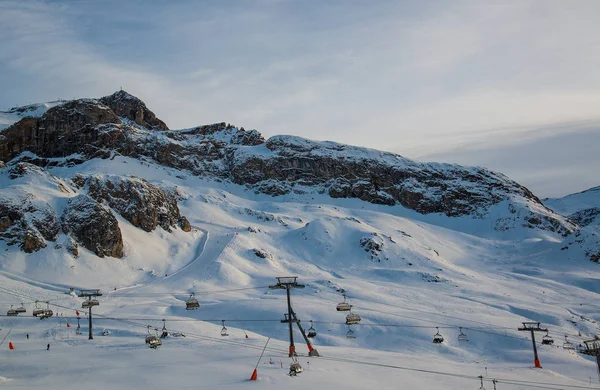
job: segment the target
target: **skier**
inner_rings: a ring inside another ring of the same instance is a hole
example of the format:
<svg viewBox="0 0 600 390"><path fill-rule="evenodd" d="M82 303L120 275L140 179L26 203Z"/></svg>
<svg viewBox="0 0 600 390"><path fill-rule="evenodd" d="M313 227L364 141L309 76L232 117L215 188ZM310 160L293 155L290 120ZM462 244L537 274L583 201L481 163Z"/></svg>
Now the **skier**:
<svg viewBox="0 0 600 390"><path fill-rule="evenodd" d="M50 344L48 342L47 346L47 350L48 352L50 348Z"/></svg>
<svg viewBox="0 0 600 390"><path fill-rule="evenodd" d="M26 334L26 338L29 339L29 334Z"/></svg>

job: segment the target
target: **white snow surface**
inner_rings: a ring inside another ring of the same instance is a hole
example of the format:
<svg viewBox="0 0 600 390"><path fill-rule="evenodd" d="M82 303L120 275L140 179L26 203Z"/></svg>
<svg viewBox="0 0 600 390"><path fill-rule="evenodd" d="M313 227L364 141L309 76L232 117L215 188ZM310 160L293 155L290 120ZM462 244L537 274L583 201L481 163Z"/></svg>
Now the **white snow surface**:
<svg viewBox="0 0 600 390"><path fill-rule="evenodd" d="M59 100L50 102L33 104L20 107L16 107L7 111L0 111L0 131L8 127L26 117L40 117L44 115L48 109L66 103L66 100Z"/></svg>
<svg viewBox="0 0 600 390"><path fill-rule="evenodd" d="M0 169L0 190L5 199L17 200L26 194L53 207L59 215L67 201L81 192L69 182L75 175L135 175L178 194L180 210L194 226L192 232L156 230L147 234L116 214L123 236L126 254L122 259L100 258L81 247L78 259L51 242L41 251L29 255L0 240L0 308L4 311L24 304L28 311L16 317L0 317L2 356L0 360L0 389L60 389L84 386L88 389L190 389L195 388L328 389L479 389L478 375L483 375L485 388L492 389L491 379L498 379L498 389L532 389L531 385L562 389L599 388L594 359L562 349L565 334L574 345L597 334L600 315L598 263L561 251L562 237L517 225L505 232L494 229L492 220L509 211L500 206L491 211L488 219L450 218L440 215L423 216L399 206L374 205L354 199L336 199L313 193L273 197L248 191L241 186L199 178L188 173L129 158L119 157L108 160L93 159L75 167L58 167L10 180L6 169ZM293 331L304 372L296 377L288 377L287 324L279 322L286 310L285 291L268 289L277 276L297 275L306 288L292 291L293 308L306 329L312 319L319 335L312 342L323 358L306 357L307 349L297 329ZM70 288L99 288L104 294L94 312L94 340L87 340L87 319L81 307L82 300L68 293ZM554 346L540 345L541 333L536 334L542 369L534 369L530 335L516 330L523 321L540 321L555 340ZM341 297L341 288L363 321L353 326L357 339L347 339L343 313L334 310ZM156 351L144 344L147 324L160 330L164 319L171 334ZM48 300L57 317L41 321L31 316L35 300ZM248 382L267 338L272 338L258 367L258 381ZM185 301L193 291L200 302L199 310L185 311ZM431 342L436 326L446 341L439 346ZM76 310L80 310L82 335L76 335ZM220 337L221 320L225 320L230 336ZM360 242L376 244L381 250L366 251ZM458 343L459 326L470 342ZM100 336L105 328L111 335ZM257 257L255 249L267 257Z"/></svg>

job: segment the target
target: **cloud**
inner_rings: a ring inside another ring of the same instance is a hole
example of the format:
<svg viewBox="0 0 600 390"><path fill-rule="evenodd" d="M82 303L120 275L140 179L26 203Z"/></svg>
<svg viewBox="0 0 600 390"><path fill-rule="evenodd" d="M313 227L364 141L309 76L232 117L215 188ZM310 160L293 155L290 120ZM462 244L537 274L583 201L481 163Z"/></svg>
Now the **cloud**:
<svg viewBox="0 0 600 390"><path fill-rule="evenodd" d="M455 135L466 132L476 134L501 128L495 140L502 142L515 129L599 118L596 105L600 98L600 30L596 28L600 5L596 0L575 2L510 0L496 3L471 1L388 2L338 1L329 2L276 0L216 2L106 1L102 2L40 1L24 2L7 0L0 3L0 82L3 86L0 107L61 98L103 96L122 87L143 99L172 129L222 121L260 130L267 136L285 133L419 155L446 148Z"/></svg>

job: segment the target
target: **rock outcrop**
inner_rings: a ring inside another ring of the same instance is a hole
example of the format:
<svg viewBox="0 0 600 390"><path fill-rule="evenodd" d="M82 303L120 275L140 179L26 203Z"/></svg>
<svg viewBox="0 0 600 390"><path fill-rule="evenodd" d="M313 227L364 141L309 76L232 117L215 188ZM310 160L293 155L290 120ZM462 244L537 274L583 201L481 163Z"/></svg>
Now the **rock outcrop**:
<svg viewBox="0 0 600 390"><path fill-rule="evenodd" d="M118 258L123 257L123 242L120 228L117 220L108 207L100 204L90 197L86 195L79 195L70 199L61 218L62 232L71 235L80 245L89 250L94 252L97 256L102 257L108 256Z"/></svg>
<svg viewBox="0 0 600 390"><path fill-rule="evenodd" d="M47 245L46 241L55 241L59 232L59 226L57 217L51 206L44 202L37 200L33 195L29 195L27 198L21 199L0 198L0 237L10 245L18 245L24 251L28 253L34 252L46 247Z"/></svg>
<svg viewBox="0 0 600 390"><path fill-rule="evenodd" d="M186 218L181 216L176 199L171 193L167 192L143 179L132 177L110 176L93 176L87 177L79 176L73 180L78 187L85 187L89 196L98 201L106 204L135 226L149 232L159 226L168 231L173 227L179 226L185 231L191 231L191 226Z"/></svg>
<svg viewBox="0 0 600 390"><path fill-rule="evenodd" d="M107 106L118 116L129 120L148 129L161 130L168 130L167 126L164 122L157 118L155 114L146 107L145 103L136 97L122 90L121 90L109 96L104 97L98 100L102 103Z"/></svg>
<svg viewBox="0 0 600 390"><path fill-rule="evenodd" d="M275 136L266 141L256 130L246 131L223 122L184 130L171 131L138 99L122 91L97 100L82 99L51 108L40 118L25 118L0 133L0 160L7 161L26 151L35 153L40 160L27 156L33 164L53 164L49 159L79 152L80 159L62 163L77 163L93 157L108 157L118 154L135 158L149 158L165 166L187 170L193 174L236 183L258 192L276 196L289 194L326 193L335 198L357 198L367 202L385 205L401 205L422 214L441 213L450 217L469 216L484 218L492 207L505 201L517 209L529 204L529 209L497 224L500 230L519 225L554 231L564 235L577 229L575 225L544 207L528 189L502 175L482 168L464 167L458 165L415 162L395 154L330 142L318 142L291 136ZM137 221L145 230L155 222Z"/></svg>

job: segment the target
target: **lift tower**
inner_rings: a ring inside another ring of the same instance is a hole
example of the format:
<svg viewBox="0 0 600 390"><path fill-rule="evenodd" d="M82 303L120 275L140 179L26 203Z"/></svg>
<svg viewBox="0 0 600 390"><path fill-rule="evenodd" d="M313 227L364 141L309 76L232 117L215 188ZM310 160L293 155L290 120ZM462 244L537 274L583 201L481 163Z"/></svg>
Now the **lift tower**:
<svg viewBox="0 0 600 390"><path fill-rule="evenodd" d="M595 357L597 362L599 381L600 379L600 340L597 335L596 338L591 340L584 341L585 347L579 350L580 353Z"/></svg>
<svg viewBox="0 0 600 390"><path fill-rule="evenodd" d="M542 328L540 326L540 322L522 322L523 326L517 329L520 331L527 331L531 332L532 341L533 345L534 357L534 364L536 368L542 368L539 360L537 350L535 338L535 332L548 332L548 329Z"/></svg>
<svg viewBox="0 0 600 390"><path fill-rule="evenodd" d="M98 289L93 289L89 290L80 290L78 297L87 298L87 301L83 301L82 308L88 308L89 310L88 316L89 324L89 335L88 339L91 340L93 339L92 330L92 306L99 306L99 301L93 298L104 295Z"/></svg>
<svg viewBox="0 0 600 390"><path fill-rule="evenodd" d="M297 319L296 315L291 306L290 294L291 288L304 288L306 286L297 282L297 276L292 277L276 277L277 281L277 284L269 286L270 289L285 289L287 297L287 314L284 315L284 319L280 322L289 324L289 334L290 340L289 353L289 357L293 357L296 356L295 347L293 337L293 323L296 323L300 330L307 344L309 351L309 356L319 356L317 350L313 348L309 340L306 336L303 329L300 324L300 320Z"/></svg>

